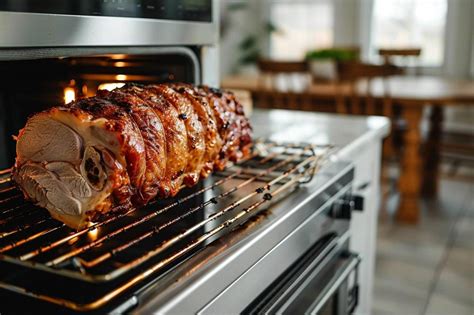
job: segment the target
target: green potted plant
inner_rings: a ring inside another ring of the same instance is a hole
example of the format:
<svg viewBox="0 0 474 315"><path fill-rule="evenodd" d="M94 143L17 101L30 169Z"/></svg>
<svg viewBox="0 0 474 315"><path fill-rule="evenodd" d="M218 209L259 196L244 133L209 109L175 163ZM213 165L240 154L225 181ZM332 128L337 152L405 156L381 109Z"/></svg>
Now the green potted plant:
<svg viewBox="0 0 474 315"><path fill-rule="evenodd" d="M242 39L238 45L240 55L237 61L236 68L241 70L248 66L255 67L257 64L258 60L262 58L263 52L262 54L263 49L262 44L265 40L265 38L269 37L272 33L278 31L275 25L268 21L264 23L262 22L259 27L257 33L251 33L246 36Z"/></svg>
<svg viewBox="0 0 474 315"><path fill-rule="evenodd" d="M323 49L308 51L305 58L309 65L309 68L313 76L318 79L331 80L337 79L337 62L343 62L352 61L357 59L357 51L354 49L332 48Z"/></svg>
<svg viewBox="0 0 474 315"><path fill-rule="evenodd" d="M238 72L243 73L250 73L252 74L257 72L257 62L264 56L265 46L264 44L272 33L278 32L277 27L269 20L261 20L259 15L255 13L260 5L256 2L247 0L235 0L227 2L229 3L223 6L224 8L220 23L221 29L220 33L222 38L222 42L227 42L230 37L232 42L231 46L235 48L231 56L226 56L232 60L224 60L228 65L232 64L229 70L234 73ZM246 18L257 18L249 24ZM240 34L236 37L236 31ZM235 55L234 51L238 52Z"/></svg>

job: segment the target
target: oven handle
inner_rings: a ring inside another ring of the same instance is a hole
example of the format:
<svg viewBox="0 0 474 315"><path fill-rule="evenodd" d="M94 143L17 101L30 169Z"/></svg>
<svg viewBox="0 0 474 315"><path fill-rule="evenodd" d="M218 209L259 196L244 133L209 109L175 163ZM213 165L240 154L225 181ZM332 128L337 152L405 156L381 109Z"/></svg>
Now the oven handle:
<svg viewBox="0 0 474 315"><path fill-rule="evenodd" d="M354 269L355 271L355 281L354 285L357 286L358 284L358 266L362 258L357 254L350 252L346 252L344 257L346 261L343 268L340 269L336 272L318 297L308 309L308 313L312 314L316 314L325 304L338 289L344 281L346 281L349 276ZM357 305L357 301L358 297L356 295L353 305L347 310L350 315ZM354 292L357 294L359 292Z"/></svg>

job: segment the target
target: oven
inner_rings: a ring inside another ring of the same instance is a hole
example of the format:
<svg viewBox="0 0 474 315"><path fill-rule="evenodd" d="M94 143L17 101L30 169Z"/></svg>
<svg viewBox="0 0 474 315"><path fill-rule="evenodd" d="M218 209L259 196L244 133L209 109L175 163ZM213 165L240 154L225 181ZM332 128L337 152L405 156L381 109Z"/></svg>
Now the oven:
<svg viewBox="0 0 474 315"><path fill-rule="evenodd" d="M15 144L12 138L25 123L28 116L47 107L94 94L100 89L111 89L127 82L150 83L177 81L218 86L218 1L204 0L80 0L57 1L14 0L0 3L0 122L0 314L24 312L57 313L287 313L350 314L356 309L358 298L358 267L361 257L349 251L350 236L349 227L352 211L362 208L361 200L352 194L354 171L353 165L334 158L338 148L330 144L282 143L257 138L250 158L215 174L192 188L183 189L175 198L153 201L144 208L134 209L82 230L74 231L49 217L46 211L24 200L10 178L10 168L15 158Z"/></svg>

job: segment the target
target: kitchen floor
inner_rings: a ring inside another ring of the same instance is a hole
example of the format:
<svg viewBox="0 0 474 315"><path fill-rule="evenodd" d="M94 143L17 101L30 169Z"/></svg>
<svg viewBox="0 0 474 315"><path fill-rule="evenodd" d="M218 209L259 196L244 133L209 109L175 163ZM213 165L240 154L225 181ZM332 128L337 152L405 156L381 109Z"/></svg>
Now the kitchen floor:
<svg viewBox="0 0 474 315"><path fill-rule="evenodd" d="M398 177L396 167L384 166L384 178L382 188L384 200L379 219L373 311L374 315L402 314L407 315L424 314L435 315L474 315L474 168L461 167L453 174L451 165L443 165L443 169L439 195L438 199L422 200L423 212L421 222L416 226L396 224L393 220L393 210L398 198L394 177Z"/></svg>

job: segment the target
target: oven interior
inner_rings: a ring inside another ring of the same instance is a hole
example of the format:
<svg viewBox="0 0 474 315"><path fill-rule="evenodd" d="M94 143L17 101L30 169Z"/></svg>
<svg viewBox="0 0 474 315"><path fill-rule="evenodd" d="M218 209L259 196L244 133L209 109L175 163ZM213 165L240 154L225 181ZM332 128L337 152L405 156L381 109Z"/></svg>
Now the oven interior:
<svg viewBox="0 0 474 315"><path fill-rule="evenodd" d="M25 125L27 117L34 113L49 107L64 104L76 98L86 97L95 95L98 89L111 89L129 82L146 84L151 83L175 82L196 83L197 66L187 54L167 53L159 54L108 54L92 56L0 61L0 126L0 169L5 169L13 165L15 154L15 143L12 137Z"/></svg>

